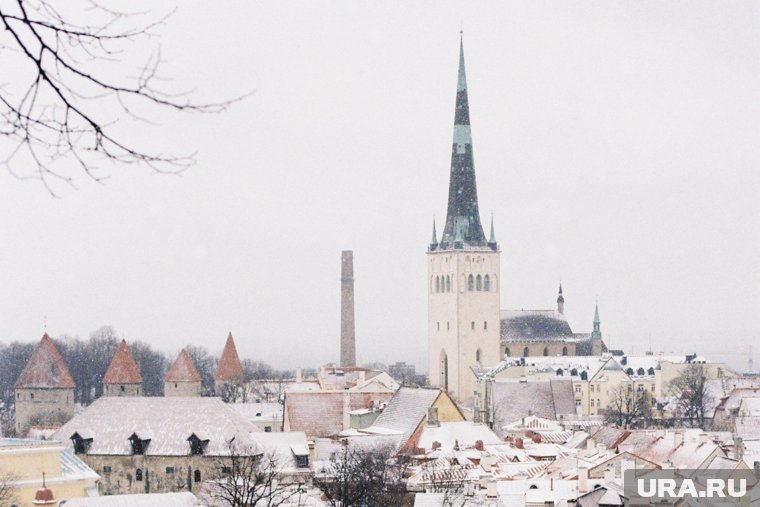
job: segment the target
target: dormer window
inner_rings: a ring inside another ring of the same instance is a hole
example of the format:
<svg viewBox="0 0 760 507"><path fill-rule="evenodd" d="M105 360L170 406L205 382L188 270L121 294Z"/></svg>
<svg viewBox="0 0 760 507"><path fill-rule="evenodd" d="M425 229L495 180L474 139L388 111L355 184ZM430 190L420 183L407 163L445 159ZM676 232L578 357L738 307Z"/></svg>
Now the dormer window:
<svg viewBox="0 0 760 507"><path fill-rule="evenodd" d="M137 433L133 433L129 438L130 443L133 455L141 455L145 454L145 452L151 440L150 438L140 437Z"/></svg>
<svg viewBox="0 0 760 507"><path fill-rule="evenodd" d="M291 445L291 451L293 452L295 459L297 468L309 468L309 450L307 446L303 445L299 445Z"/></svg>
<svg viewBox="0 0 760 507"><path fill-rule="evenodd" d="M206 447L209 441L210 440L203 435L193 433L187 440L190 445L190 450L192 455L203 455Z"/></svg>
<svg viewBox="0 0 760 507"><path fill-rule="evenodd" d="M84 432L80 433L76 431L70 438L73 444L74 448L75 454L86 454L93 440L92 436Z"/></svg>

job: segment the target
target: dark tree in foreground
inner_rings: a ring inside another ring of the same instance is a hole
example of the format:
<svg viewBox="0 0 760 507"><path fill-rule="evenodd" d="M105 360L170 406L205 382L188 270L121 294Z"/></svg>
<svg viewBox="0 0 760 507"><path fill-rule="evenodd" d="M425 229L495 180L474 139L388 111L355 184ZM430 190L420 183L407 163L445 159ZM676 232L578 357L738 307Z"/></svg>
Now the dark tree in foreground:
<svg viewBox="0 0 760 507"><path fill-rule="evenodd" d="M676 418L688 422L689 426L705 429L708 415L708 409L711 405L712 397L707 390L707 370L704 364L691 364L669 383L670 393L677 398Z"/></svg>
<svg viewBox="0 0 760 507"><path fill-rule="evenodd" d="M133 356L140 369L140 371L143 381L143 391L146 396L162 396L164 392L164 378L168 365L168 359L163 353L153 349L149 344L140 341L130 344L130 349Z"/></svg>
<svg viewBox="0 0 760 507"><path fill-rule="evenodd" d="M12 484L16 478L12 474L0 471L0 505L12 505L15 499L14 490Z"/></svg>
<svg viewBox="0 0 760 507"><path fill-rule="evenodd" d="M156 46L147 54L135 54L133 49L145 47L166 18L145 22L143 15L116 11L106 6L107 0L77 0L69 2L50 2L46 0L10 0L0 4L0 68L6 69L0 82L0 161L17 177L40 179L51 193L50 179L57 179L71 184L74 178L60 161L67 160L98 182L106 176L98 165L104 161L124 165L142 164L160 172L177 172L193 161L190 156L176 156L142 145L124 133L123 122L156 116L156 108L180 111L213 112L224 110L230 102L201 104L190 101L185 94L170 93L164 87L166 80L159 75L160 54Z"/></svg>
<svg viewBox="0 0 760 507"><path fill-rule="evenodd" d="M612 390L612 397L605 411L605 421L624 429L639 427L645 426L652 418L652 398L649 391L634 389L632 384L626 384L622 383Z"/></svg>
<svg viewBox="0 0 760 507"><path fill-rule="evenodd" d="M275 507L285 504L290 506L301 505L301 500L306 498L305 490L299 484L289 482L282 471L283 464L274 454L264 453L257 449L239 447L233 438L228 444L229 455L216 459L216 466L220 479L209 482L205 495L214 505L226 505L232 507Z"/></svg>
<svg viewBox="0 0 760 507"><path fill-rule="evenodd" d="M392 447L386 446L369 449L364 449L348 445L344 445L333 461L322 472L315 474L312 484L323 493L329 507L345 507L375 505L402 505L407 495L405 481L405 473L409 464L401 458L396 457Z"/></svg>

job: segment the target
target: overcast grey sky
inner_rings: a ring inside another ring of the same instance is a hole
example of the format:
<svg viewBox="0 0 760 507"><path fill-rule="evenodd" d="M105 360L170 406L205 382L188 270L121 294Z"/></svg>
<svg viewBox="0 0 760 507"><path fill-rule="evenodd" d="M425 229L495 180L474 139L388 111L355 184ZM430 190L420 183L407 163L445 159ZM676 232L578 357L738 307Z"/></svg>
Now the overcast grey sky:
<svg viewBox="0 0 760 507"><path fill-rule="evenodd" d="M424 362L426 350L426 252L433 214L445 218L460 25L464 35L478 191L485 224L492 209L502 250L502 308L552 308L560 278L565 289L566 312L575 332L590 331L595 298L599 300L604 338L614 347L643 354L651 338L654 350L699 353L745 366L747 348L758 336L760 225L760 2L737 1L441 2L212 2L183 0L160 34L164 71L180 89L195 87L199 97L224 98L255 89L252 97L217 116L159 116L161 127L134 127L130 134L152 145L197 152L197 164L179 178L133 168L113 170L104 186L80 177L77 191L61 187L55 200L38 184L0 175L0 342L39 340L46 316L49 333L86 335L102 324L111 324L129 340L145 340L170 353L191 342L219 353L231 328L241 355L283 366L313 366L338 359L340 249L354 249L358 360Z"/></svg>

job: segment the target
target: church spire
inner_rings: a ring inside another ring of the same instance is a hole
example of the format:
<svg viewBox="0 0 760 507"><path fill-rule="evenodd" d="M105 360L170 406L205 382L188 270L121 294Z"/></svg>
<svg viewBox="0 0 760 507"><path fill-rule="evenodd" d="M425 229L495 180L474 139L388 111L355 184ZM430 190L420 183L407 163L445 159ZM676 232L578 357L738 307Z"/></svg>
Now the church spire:
<svg viewBox="0 0 760 507"><path fill-rule="evenodd" d="M599 313L598 302L595 307L595 311L593 324L592 339L601 339L600 320Z"/></svg>
<svg viewBox="0 0 760 507"><path fill-rule="evenodd" d="M441 242L442 248L456 248L454 243L461 238L462 247L477 246L487 246L485 236L479 214L474 164L464 57L463 42L460 37L460 51L455 112L448 205L446 222Z"/></svg>
<svg viewBox="0 0 760 507"><path fill-rule="evenodd" d="M562 286L560 281L559 288L557 302L557 306L558 312L559 314L564 315L564 299Z"/></svg>

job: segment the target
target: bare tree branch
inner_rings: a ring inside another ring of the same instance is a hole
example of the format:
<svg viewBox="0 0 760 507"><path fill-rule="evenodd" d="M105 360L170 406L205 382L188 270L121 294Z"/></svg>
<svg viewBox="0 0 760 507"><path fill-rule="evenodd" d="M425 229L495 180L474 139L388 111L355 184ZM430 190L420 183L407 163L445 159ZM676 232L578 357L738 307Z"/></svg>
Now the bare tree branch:
<svg viewBox="0 0 760 507"><path fill-rule="evenodd" d="M148 150L131 141L116 129L120 116L139 121L147 120L134 109L146 106L185 112L213 113L222 111L243 97L219 102L199 103L191 100L188 93L171 93L160 86L160 51L156 50L146 58L136 77L113 80L100 64L119 61L127 45L139 40L155 37L154 29L162 25L171 13L155 21L126 27L122 26L141 15L114 11L92 1L86 13L95 23L76 23L71 14L63 15L47 0L3 0L0 4L0 65L16 74L12 83L0 83L0 141L5 139L9 147L0 162L16 177L39 179L52 194L51 180L73 185L74 177L61 168L64 160L72 161L90 178L101 182L106 176L97 163L105 161L118 165L144 165L159 173L179 173L193 162L193 154L176 155Z"/></svg>

